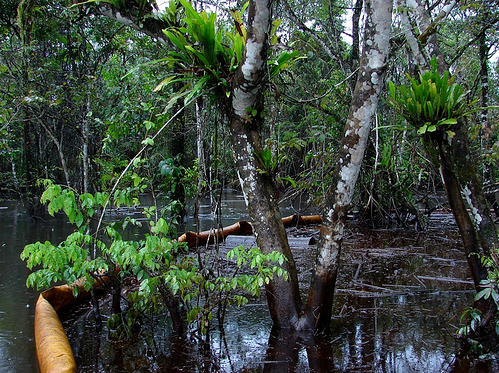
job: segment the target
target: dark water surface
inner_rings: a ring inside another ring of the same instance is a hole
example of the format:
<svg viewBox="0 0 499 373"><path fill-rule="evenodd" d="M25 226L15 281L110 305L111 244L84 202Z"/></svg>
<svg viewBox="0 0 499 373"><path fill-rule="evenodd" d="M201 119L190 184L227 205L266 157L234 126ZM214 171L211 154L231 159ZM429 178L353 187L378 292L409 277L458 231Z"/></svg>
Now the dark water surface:
<svg viewBox="0 0 499 373"><path fill-rule="evenodd" d="M273 330L264 299L258 299L243 307L229 310L225 323L225 334L215 330L205 348L196 340L177 342L170 336L167 317L158 318L149 327L148 338L121 343L111 341L105 332L97 335L93 328L93 317L87 303L80 305L71 316L65 315L65 324L81 372L337 372L478 372L499 371L499 364L492 360L463 361L459 367L454 358L458 346L454 338L461 312L472 300L473 292L468 269L452 217L448 213L432 216L429 232L420 233L410 230L387 230L365 231L353 227L345 241L342 256L342 269L338 279L332 323L332 335L327 340L304 338ZM57 242L72 228L62 220L30 221L19 204L14 202L0 202L0 368L0 372L37 372L33 332L33 315L38 292L25 289L25 281L29 271L19 257L24 245L39 240ZM309 244L310 237L317 235L317 229L308 227L290 229L290 244L297 263L301 288L305 298L315 246ZM225 225L247 218L243 200L239 194L230 192L225 195L222 210ZM206 200L201 206L201 229L210 229L213 215L209 204ZM231 236L220 250L222 254L241 243L251 244L251 239ZM185 229L193 229L192 216Z"/></svg>
<svg viewBox="0 0 499 373"><path fill-rule="evenodd" d="M22 205L18 202L0 201L0 372L4 373L31 372L37 372L37 366L34 339L34 313L38 292L26 288L25 282L29 272L24 262L20 260L20 255L25 245L32 242L50 240L58 241L65 232L69 232L70 226L59 220L43 221L33 221L28 218Z"/></svg>

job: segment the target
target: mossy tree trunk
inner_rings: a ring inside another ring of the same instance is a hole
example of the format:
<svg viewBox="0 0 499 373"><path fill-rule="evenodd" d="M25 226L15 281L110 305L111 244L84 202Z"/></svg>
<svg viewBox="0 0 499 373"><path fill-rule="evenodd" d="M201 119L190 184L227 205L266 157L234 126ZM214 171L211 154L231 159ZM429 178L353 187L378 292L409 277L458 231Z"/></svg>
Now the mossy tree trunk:
<svg viewBox="0 0 499 373"><path fill-rule="evenodd" d="M264 150L261 135L263 128L263 99L264 85L267 79L267 59L269 42L268 37L271 25L271 1L265 0L250 1L245 53L240 67L233 84L231 98L227 108L233 150L236 160L238 174L258 245L264 254L275 250L285 255L288 260L284 265L290 276L289 282L280 277L270 281L266 286L267 299L272 320L277 327L291 327L298 321L300 309L300 299L296 269L278 207L276 196L276 188L270 170L265 170L256 157Z"/></svg>
<svg viewBox="0 0 499 373"><path fill-rule="evenodd" d="M384 80L384 74L388 56L393 3L380 0L366 1L366 10L367 16L363 50L358 76L349 114L342 139L340 143L338 162L334 172L332 187L328 192L325 203L326 207L323 217L323 224L321 229L315 268L313 272L306 310L300 324L300 328L322 331L328 329L330 324L335 284L339 266L339 262L346 218L353 196L355 185L357 180L368 141L371 124L375 115Z"/></svg>

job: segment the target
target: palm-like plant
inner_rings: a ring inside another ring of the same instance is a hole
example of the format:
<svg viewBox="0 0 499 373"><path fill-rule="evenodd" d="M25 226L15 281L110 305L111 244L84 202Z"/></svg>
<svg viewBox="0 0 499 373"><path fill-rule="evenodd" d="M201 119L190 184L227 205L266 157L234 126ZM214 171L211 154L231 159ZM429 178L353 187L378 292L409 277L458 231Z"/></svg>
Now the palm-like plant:
<svg viewBox="0 0 499 373"><path fill-rule="evenodd" d="M187 0L178 0L179 7L175 1L171 1L170 6L166 9L165 13L176 13L179 9L183 8L184 17L180 26L173 26L163 31L175 48L162 61L170 65L172 73L160 82L154 90L159 91L177 82L190 83L184 85L184 89L175 93L171 98L167 110L179 99L183 97L185 102L188 102L194 97L211 90L218 90L218 97L230 97L230 82L242 59L246 40L246 31L243 24L241 15L249 4L244 5L241 11L231 10L234 26L228 27L218 23L216 13L197 12ZM273 78L300 58L297 51L285 51L269 61L269 78ZM280 23L275 23L272 35Z"/></svg>
<svg viewBox="0 0 499 373"><path fill-rule="evenodd" d="M436 62L432 60L432 68L423 74L420 74L417 79L408 76L410 83L409 85L394 86L393 82L389 82L389 86L390 94L388 100L407 121L416 128L419 134L424 134L442 130L452 137L454 133L451 129L452 125L456 124L458 119L470 113L469 108L475 102L469 103L466 102L464 89L454 81L454 77L447 71L442 75L437 71Z"/></svg>

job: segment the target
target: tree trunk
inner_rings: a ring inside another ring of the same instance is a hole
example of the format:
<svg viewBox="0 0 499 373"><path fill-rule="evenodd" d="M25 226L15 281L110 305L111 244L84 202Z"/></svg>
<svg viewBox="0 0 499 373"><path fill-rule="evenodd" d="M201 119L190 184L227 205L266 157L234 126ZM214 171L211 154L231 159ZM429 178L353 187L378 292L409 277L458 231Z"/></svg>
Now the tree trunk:
<svg viewBox="0 0 499 373"><path fill-rule="evenodd" d="M257 243L263 253L267 254L275 250L285 254L287 261L284 266L291 278L287 281L281 278L275 278L266 285L266 291L269 308L274 324L279 327L291 327L297 322L300 308L300 300L296 268L289 246L286 233L282 221L275 196L276 190L271 178L267 175L258 173L258 166L254 156L260 149L258 135L254 132L249 134L245 127L245 123L233 119L231 126L233 137L233 151L237 158L238 173L256 238Z"/></svg>
<svg viewBox="0 0 499 373"><path fill-rule="evenodd" d="M359 58L360 42L360 21L363 5L363 0L355 0L354 10L352 20L352 50L350 56L350 60L351 66L354 66L354 62L355 64Z"/></svg>
<svg viewBox="0 0 499 373"><path fill-rule="evenodd" d="M83 187L82 189L83 193L89 193L89 168L90 164L89 149L89 135L90 119L88 116L91 110L91 105L90 96L87 96L86 109L85 113L87 114L82 120L82 175Z"/></svg>
<svg viewBox="0 0 499 373"><path fill-rule="evenodd" d="M483 0L482 3L481 25L482 29L479 36L479 47L480 69L479 75L481 84L481 93L480 102L483 109L480 114L481 130L481 143L482 151L489 151L492 145L490 137L493 133L493 128L489 120L488 110L484 108L488 107L489 97L489 81L488 77L489 73L488 59L490 50L490 47L487 42L487 29L490 28L490 16L493 3L489 0ZM485 163L483 172L485 184L493 183L495 179L495 168L498 168Z"/></svg>
<svg viewBox="0 0 499 373"><path fill-rule="evenodd" d="M480 281L487 278L488 269L480 261L482 255L490 256L498 266L499 264L497 227L495 227L476 167L479 163L469 146L467 133L461 118L454 129L455 136L451 139L442 134L437 133L425 138L426 145L430 147L437 145L439 160L449 202L457 222L475 286L479 291ZM419 42L423 45L428 56L427 61L434 56L437 60L440 73L448 70L443 54L438 45L435 32L439 21L445 17L455 5L456 1L449 1L434 21L430 22L429 15L423 6L413 0L407 2L413 10L420 31ZM497 311L495 304L491 297L487 300L483 299L474 304L480 309L484 315L481 325L474 333L473 337L479 340L487 348L494 348L499 341L499 337L495 332L495 326L485 320L492 320Z"/></svg>
<svg viewBox="0 0 499 373"><path fill-rule="evenodd" d="M450 151L443 139L435 136L435 140L433 146L437 148L438 152L441 174L446 188L446 192L449 204L459 228L461 237L475 287L478 290L480 281L486 278L487 272L480 262L480 253L478 240L473 225L472 221L468 213L467 208L461 195L460 185L454 169L455 162L449 156Z"/></svg>
<svg viewBox="0 0 499 373"><path fill-rule="evenodd" d="M314 329L320 331L328 329L330 324L334 291L339 264L346 215L352 199L354 190L367 144L371 124L376 111L380 93L382 88L389 48L392 9L393 3L381 0L366 1L366 10L367 16L362 58L360 64L360 69L343 137L341 141L337 166L334 172L334 179L326 199L327 209L324 213L315 268L312 277L308 300L304 316L300 322L299 329Z"/></svg>
<svg viewBox="0 0 499 373"><path fill-rule="evenodd" d="M186 329L187 321L187 316L179 301L178 297L173 294L170 290L166 284L160 283L158 286L158 290L169 311L172 322L172 334L177 337L185 335L187 328Z"/></svg>
<svg viewBox="0 0 499 373"><path fill-rule="evenodd" d="M65 157L63 150L63 140L62 128L61 131L61 140L58 140L55 136L53 132L46 126L42 120L39 120L39 122L44 129L49 137L53 142L56 147L60 162L61 162L61 166L63 173L66 185L71 188L71 183Z"/></svg>
<svg viewBox="0 0 499 373"><path fill-rule="evenodd" d="M289 273L290 279L275 278L266 285L267 299L272 320L277 327L290 327L297 322L300 308L300 299L296 269L278 207L276 197L276 190L271 175L262 170L263 166L259 164L256 157L263 149L260 133L263 125L262 113L263 107L263 85L267 77L268 37L271 25L271 0L256 0L250 2L249 9L246 47L242 62L235 78L230 102L227 108L229 118L233 150L236 160L238 174L258 245L265 254L275 250L284 254L288 260L283 266Z"/></svg>

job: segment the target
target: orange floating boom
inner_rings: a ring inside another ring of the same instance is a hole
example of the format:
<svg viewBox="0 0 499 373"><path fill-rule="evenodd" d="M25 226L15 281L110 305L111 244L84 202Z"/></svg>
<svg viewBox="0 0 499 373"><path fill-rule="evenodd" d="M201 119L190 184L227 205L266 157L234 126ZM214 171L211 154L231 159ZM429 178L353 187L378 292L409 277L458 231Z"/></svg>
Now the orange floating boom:
<svg viewBox="0 0 499 373"><path fill-rule="evenodd" d="M77 372L77 365L70 344L56 310L75 301L70 287L64 285L60 287L55 287L41 293L36 304L34 325L35 331L35 340L39 369L41 373L70 373ZM55 307L43 296L46 295L55 305ZM69 290L65 292L65 287Z"/></svg>

